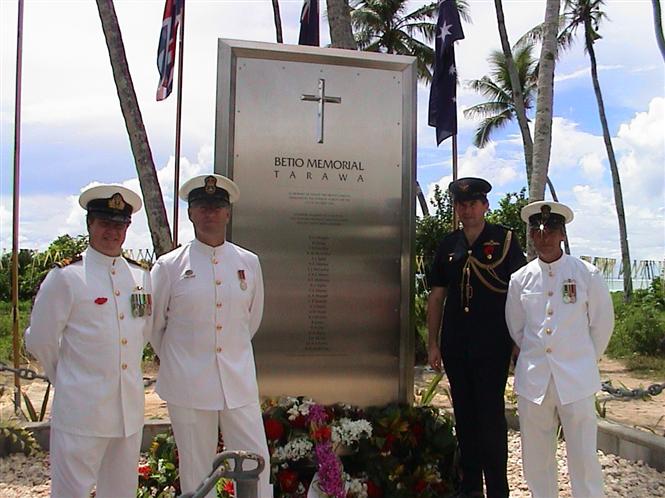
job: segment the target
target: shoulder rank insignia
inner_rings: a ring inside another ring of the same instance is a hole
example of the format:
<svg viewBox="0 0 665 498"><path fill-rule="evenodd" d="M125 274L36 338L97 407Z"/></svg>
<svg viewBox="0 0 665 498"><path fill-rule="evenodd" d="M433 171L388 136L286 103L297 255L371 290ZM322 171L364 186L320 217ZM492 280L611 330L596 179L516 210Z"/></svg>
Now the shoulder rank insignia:
<svg viewBox="0 0 665 498"><path fill-rule="evenodd" d="M54 267L61 268L63 268L73 263L75 263L82 260L82 255L79 254L71 258L65 258L59 261L54 263Z"/></svg>
<svg viewBox="0 0 665 498"><path fill-rule="evenodd" d="M124 259L130 264L134 266L137 266L147 270L149 269L146 263L142 263L132 259L125 256L124 255Z"/></svg>

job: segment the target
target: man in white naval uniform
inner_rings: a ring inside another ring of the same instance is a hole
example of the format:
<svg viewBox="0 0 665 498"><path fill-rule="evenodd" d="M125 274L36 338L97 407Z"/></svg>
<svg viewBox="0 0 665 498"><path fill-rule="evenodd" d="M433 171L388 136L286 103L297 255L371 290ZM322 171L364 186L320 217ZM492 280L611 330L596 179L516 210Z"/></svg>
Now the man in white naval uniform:
<svg viewBox="0 0 665 498"><path fill-rule="evenodd" d="M565 236L565 224L573 220L573 212L565 205L554 202L538 201L522 208L521 216L528 224L538 257L512 275L506 304L506 318L510 333L519 351L515 372L515 390L518 400L524 476L534 498L553 498L558 496L556 449L556 436L559 419L565 436L572 495L576 498L604 498L602 470L597 456L597 422L593 395L601 388L597 363L609 342L614 322L613 306L604 278L597 268L581 260L563 253L560 246Z"/></svg>
<svg viewBox="0 0 665 498"><path fill-rule="evenodd" d="M138 481L137 470L144 418L144 391L141 368L142 351L152 329L151 314L151 279L147 270L122 256L121 250L132 215L141 208L141 199L135 192L118 185L100 185L84 190L78 201L87 212L89 247L82 255L50 272L39 289L25 336L26 347L39 361L55 389L51 420L50 443L51 497L60 498L87 498L95 484L97 498L135 498Z"/></svg>
<svg viewBox="0 0 665 498"><path fill-rule="evenodd" d="M195 240L159 258L152 270L155 298L154 329L151 342L161 362L155 391L166 401L179 453L179 467L182 492L192 492L212 469L220 428L227 450L248 450L265 458L266 468L259 479L259 498L273 498L270 481L270 461L259 402L253 350L251 341L261 322L264 300L263 280L259 260L256 255L226 240L226 227L230 219L231 204L239 198L238 186L227 178L219 175L200 175L189 180L180 188L179 197L189 203L188 215L194 226Z"/></svg>

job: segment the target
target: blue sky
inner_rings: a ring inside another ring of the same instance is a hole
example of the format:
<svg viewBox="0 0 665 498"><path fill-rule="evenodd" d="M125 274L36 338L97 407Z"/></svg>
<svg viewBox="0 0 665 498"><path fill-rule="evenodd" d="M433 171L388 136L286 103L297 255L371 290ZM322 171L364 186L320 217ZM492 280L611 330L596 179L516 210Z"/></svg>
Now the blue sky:
<svg viewBox="0 0 665 498"><path fill-rule="evenodd" d="M80 190L93 182L120 182L139 190L134 165L120 110L95 2L26 0L24 32L20 247L44 249L57 235L85 233L84 214L76 202ZM601 27L603 38L596 43L600 80L624 190L632 259L663 259L665 248L665 65L655 42L650 0L607 0L608 18ZM569 230L573 254L619 258L618 231L611 182L586 55L579 40L572 49L562 54L556 70L551 176L561 200L575 209L576 217ZM217 37L273 42L275 38L271 1L187 0L181 178L212 171ZM154 101L157 82L156 51L164 0L116 0L115 4L133 79L170 217L172 209L175 94L162 102ZM514 124L504 128L491 145L480 151L471 144L476 123L463 119L462 110L484 99L465 87L458 89L460 175L483 176L495 185L489 202L495 206L504 193L517 191L526 184L519 132ZM0 0L0 250L11 249L12 184L16 1ZM456 45L459 80L478 79L489 72L486 60L491 50L500 48L493 1L470 0L472 23L464 26L466 38ZM428 194L436 183L445 188L452 177L450 139L436 148L434 130L426 125L428 89L421 85L418 90L418 180ZM543 20L545 0L503 0L511 42ZM301 1L280 1L285 42L296 44ZM142 212L131 227L126 247L145 248L151 242ZM192 237L188 221L182 218L180 241ZM321 27L322 44L330 42L325 18ZM424 2L410 2L413 10Z"/></svg>

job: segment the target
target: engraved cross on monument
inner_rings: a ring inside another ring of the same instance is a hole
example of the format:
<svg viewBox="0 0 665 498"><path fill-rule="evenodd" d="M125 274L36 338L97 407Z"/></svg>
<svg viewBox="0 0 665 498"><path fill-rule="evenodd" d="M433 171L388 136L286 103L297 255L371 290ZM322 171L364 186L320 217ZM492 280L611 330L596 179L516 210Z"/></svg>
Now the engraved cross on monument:
<svg viewBox="0 0 665 498"><path fill-rule="evenodd" d="M318 81L318 95L304 94L301 96L301 100L318 102L318 107L317 118L318 116L317 127L318 143L324 143L324 117L325 103L341 103L342 101L341 97L331 97L325 95L325 79L320 78Z"/></svg>
<svg viewBox="0 0 665 498"><path fill-rule="evenodd" d="M253 341L261 396L306 395L321 403L345 402L363 406L412 400L414 331L410 306L413 290L413 248L415 225L416 77L415 59L410 57L335 49L227 40L219 40L215 150L215 172L230 176L239 186L242 198L233 207L233 215L226 235L231 241L259 254L266 291L263 321ZM318 141L312 138L312 108L303 102L318 102ZM324 114L327 105L341 102L345 103ZM312 83L318 81L318 92L312 92ZM326 88L334 90L334 96L326 96Z"/></svg>

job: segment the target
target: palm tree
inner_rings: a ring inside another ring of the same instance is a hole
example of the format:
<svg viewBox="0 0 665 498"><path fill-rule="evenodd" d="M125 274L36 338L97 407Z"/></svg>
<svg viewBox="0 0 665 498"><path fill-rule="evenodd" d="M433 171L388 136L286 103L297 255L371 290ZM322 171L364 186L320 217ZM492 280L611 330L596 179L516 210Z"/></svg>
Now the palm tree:
<svg viewBox="0 0 665 498"><path fill-rule="evenodd" d="M436 32L437 3L433 2L421 7L410 13L406 12L408 0L356 0L353 4L354 8L351 13L351 17L355 33L356 42L361 50L413 56L417 59L417 68L418 78L426 82L431 82L435 53L433 48L429 45L434 39ZM464 21L469 21L468 6L466 0L457 0L457 6Z"/></svg>
<svg viewBox="0 0 665 498"><path fill-rule="evenodd" d="M505 51L493 51L487 61L491 69L491 76L485 76L478 80L470 80L469 87L489 98L488 102L481 103L464 110L465 117L470 118L481 117L485 118L481 123L476 131L474 138L474 145L482 149L491 139L491 135L516 117L520 125L523 144L527 177L527 182L531 175L533 154L533 143L528 124L527 112L533 108L536 93L537 71L538 64L532 54L533 45L523 45L515 50L514 59L509 49L510 58L506 57ZM515 91L510 73L509 58L513 63L517 77L517 91ZM551 180L547 177L546 182L554 201L559 201ZM566 236L564 243L566 253L570 254L569 242Z"/></svg>
<svg viewBox="0 0 665 498"><path fill-rule="evenodd" d="M594 44L601 37L598 32L599 25L606 16L602 9L605 0L566 0L564 13L569 22L562 30L574 35L578 27L582 27L584 31L585 49L589 56L591 64L591 76L602 128L604 141L608 157L613 183L614 196L619 225L623 272L624 288L624 301L629 301L632 294L631 266L627 236L627 230L620 177L605 111L603 99L598 77L597 66Z"/></svg>
<svg viewBox="0 0 665 498"><path fill-rule="evenodd" d="M612 179L615 204L618 219L623 273L624 301L630 301L632 294L632 284L631 267L625 215L620 177L605 111L603 99L598 77L597 66L594 43L601 38L598 29L600 24L607 16L602 10L605 0L565 0L564 12L559 21L563 27L558 35L558 43L564 50L572 45L578 28L582 28L584 33L585 51L589 54L592 82L596 99ZM538 26L522 37L518 44L538 40L542 33L542 26Z"/></svg>
<svg viewBox="0 0 665 498"><path fill-rule="evenodd" d="M484 76L480 79L468 82L470 88L487 97L488 101L470 107L463 111L465 117L473 119L479 117L483 118L474 136L474 145L480 148L484 147L491 139L492 134L517 117L517 103L521 102L525 111L532 109L535 102L537 74L536 70L537 62L532 56L533 46L525 45L515 50L514 62L517 70L520 92L523 99L516 99L511 83L506 58L503 52L498 50L492 52L488 59L491 76ZM530 159L527 166L527 173L530 173ZM530 138L530 134L527 126L526 135Z"/></svg>
<svg viewBox="0 0 665 498"><path fill-rule="evenodd" d="M155 167L128 65L118 21L112 0L96 0L109 54L113 73L121 108L135 161L145 206L147 219L155 252L158 257L172 249L172 241L167 216Z"/></svg>

